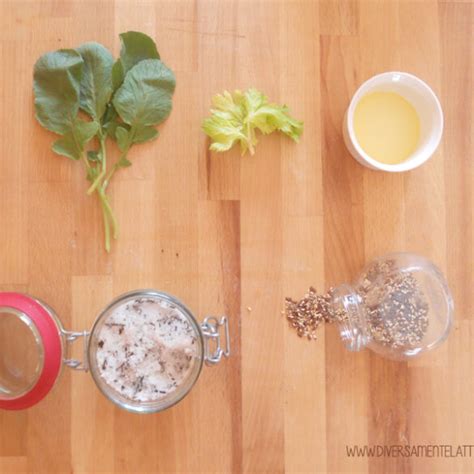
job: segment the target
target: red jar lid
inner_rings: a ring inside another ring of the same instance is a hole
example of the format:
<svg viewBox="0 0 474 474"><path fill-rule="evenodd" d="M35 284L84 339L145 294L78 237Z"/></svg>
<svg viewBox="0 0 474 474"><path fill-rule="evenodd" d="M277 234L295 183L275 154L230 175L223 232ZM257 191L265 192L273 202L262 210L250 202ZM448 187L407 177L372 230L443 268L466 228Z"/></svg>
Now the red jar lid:
<svg viewBox="0 0 474 474"><path fill-rule="evenodd" d="M59 324L49 310L36 300L29 296L19 293L8 292L0 294L0 409L18 410L28 408L39 402L49 393L58 377L61 369L63 352L61 333ZM16 354L24 359L17 369L12 361ZM29 378L25 376L26 367L34 367L34 377L30 374ZM28 356L29 360L25 361Z"/></svg>

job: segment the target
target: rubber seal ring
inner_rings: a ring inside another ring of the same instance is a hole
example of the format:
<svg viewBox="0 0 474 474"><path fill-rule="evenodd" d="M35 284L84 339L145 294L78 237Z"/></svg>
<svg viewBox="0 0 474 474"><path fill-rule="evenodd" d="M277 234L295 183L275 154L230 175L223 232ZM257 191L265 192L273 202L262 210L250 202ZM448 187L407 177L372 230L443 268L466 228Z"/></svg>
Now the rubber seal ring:
<svg viewBox="0 0 474 474"><path fill-rule="evenodd" d="M44 307L30 296L21 293L5 292L0 292L0 306L6 307L10 307L24 313L29 317L36 327L40 336L44 352L44 361L42 371L37 381L30 391L16 398L8 399L0 399L0 408L10 410L19 410L28 408L40 402L50 391L54 385L60 373L62 364L62 347L60 329L54 319Z"/></svg>

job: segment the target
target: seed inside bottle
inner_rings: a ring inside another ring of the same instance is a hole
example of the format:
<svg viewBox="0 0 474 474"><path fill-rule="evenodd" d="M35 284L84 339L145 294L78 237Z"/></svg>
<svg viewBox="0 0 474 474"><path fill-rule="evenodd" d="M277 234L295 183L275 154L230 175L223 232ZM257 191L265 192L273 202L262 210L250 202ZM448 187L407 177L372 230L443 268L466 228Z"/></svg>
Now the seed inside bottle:
<svg viewBox="0 0 474 474"><path fill-rule="evenodd" d="M367 338L392 349L405 348L413 348L420 345L428 330L429 322L429 305L426 297L419 284L414 272L408 271L400 271L393 260L375 261L365 272L360 279L358 285L354 288L360 311L363 315L363 322L358 320L352 320L353 324L358 325L360 330L366 333ZM313 339L317 339L317 329L322 323L345 322L354 317L342 309L336 309L332 302L334 290L330 289L326 294L319 294L312 286L300 302L287 297L284 313L291 327L295 329L298 336Z"/></svg>

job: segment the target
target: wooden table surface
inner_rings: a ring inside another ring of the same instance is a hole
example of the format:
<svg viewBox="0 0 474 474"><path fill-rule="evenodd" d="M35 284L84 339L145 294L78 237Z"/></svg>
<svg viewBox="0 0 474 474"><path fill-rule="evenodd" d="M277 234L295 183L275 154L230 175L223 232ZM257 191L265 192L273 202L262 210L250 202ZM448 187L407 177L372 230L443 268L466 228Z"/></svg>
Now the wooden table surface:
<svg viewBox="0 0 474 474"><path fill-rule="evenodd" d="M67 329L89 329L98 312L117 294L141 287L154 287L178 296L199 316L227 314L231 323L232 357L214 368L206 368L189 396L174 408L158 415L136 416L114 407L98 391L89 375L66 370L52 393L39 405L25 412L0 412L0 472L15 472L328 472L395 473L474 472L474 447L470 457L348 457L347 445L474 445L473 156L473 1L281 1L1 0L0 5L0 289L29 292L55 307ZM96 200L88 197L82 167L49 151L53 137L33 120L32 66L41 53L95 39L118 53L118 32L140 30L154 37L164 60L177 74L174 108L157 141L132 150L133 167L120 172L111 190L122 233L109 256L103 252L101 218ZM456 301L455 326L447 342L435 352L410 363L389 362L366 351L355 354L344 350L335 327L327 327L315 343L297 338L280 313L285 296L301 296L311 284L321 288L353 279L367 260L390 251L414 251L429 257L446 273ZM357 86L375 73L403 69L428 81L440 98L446 119L442 145L430 162L406 175L371 172L355 162L345 149L340 131L344 112ZM238 151L217 155L209 152L200 125L209 108L211 95L224 90L254 86L265 91L272 100L289 104L294 115L306 123L300 145L277 135L263 138L254 157L240 157Z"/></svg>

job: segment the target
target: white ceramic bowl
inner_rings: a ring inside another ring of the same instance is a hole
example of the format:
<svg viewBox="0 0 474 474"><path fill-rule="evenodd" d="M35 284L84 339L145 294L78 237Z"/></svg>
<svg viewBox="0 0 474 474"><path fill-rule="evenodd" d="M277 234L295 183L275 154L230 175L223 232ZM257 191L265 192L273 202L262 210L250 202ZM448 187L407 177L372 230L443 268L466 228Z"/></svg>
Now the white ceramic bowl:
<svg viewBox="0 0 474 474"><path fill-rule="evenodd" d="M361 85L354 95L346 112L343 127L343 135L346 146L354 158L363 165L372 169L394 172L401 172L413 169L424 163L433 155L439 144L443 133L443 112L438 98L429 86L416 76L403 72L387 72L372 77ZM403 163L391 164L381 163L370 156L361 148L356 137L353 124L354 111L360 99L369 92L396 92L410 102L416 109L420 119L420 139L417 149Z"/></svg>

